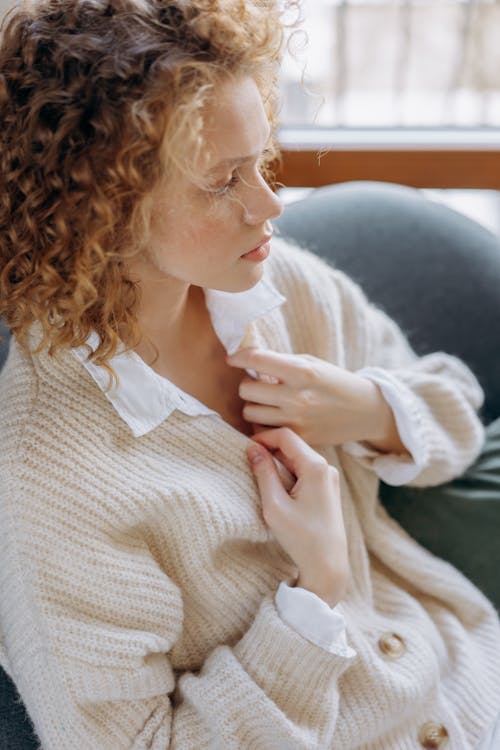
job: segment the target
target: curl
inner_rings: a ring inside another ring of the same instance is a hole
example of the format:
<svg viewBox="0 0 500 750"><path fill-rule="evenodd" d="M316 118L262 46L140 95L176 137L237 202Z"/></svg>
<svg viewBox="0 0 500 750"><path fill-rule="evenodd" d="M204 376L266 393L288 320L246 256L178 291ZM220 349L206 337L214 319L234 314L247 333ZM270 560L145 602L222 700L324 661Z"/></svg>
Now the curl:
<svg viewBox="0 0 500 750"><path fill-rule="evenodd" d="M31 327L36 320L43 333L39 348L47 347L51 353L84 344L92 330L98 332L100 345L90 358L106 367L122 341L128 349L136 346L141 336L137 320L138 288L125 275L125 260L142 251L147 243L153 189L175 168L188 173L202 145L203 110L223 77L252 75L259 86L269 120L276 134L278 75L286 23L284 16L299 3L257 0L39 0L34 5L15 8L5 17L0 57L0 312L19 342L28 346ZM261 168L270 182L279 153L276 140Z"/></svg>

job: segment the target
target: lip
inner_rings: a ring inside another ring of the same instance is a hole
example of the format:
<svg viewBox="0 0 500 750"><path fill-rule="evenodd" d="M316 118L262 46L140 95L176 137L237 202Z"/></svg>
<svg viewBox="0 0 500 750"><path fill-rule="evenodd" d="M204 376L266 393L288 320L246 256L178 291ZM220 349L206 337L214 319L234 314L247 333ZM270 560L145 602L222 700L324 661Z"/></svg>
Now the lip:
<svg viewBox="0 0 500 750"><path fill-rule="evenodd" d="M253 260L261 260L268 256L270 251L270 240L272 235L267 235L269 236L264 237L262 241L256 247L240 256L242 258Z"/></svg>

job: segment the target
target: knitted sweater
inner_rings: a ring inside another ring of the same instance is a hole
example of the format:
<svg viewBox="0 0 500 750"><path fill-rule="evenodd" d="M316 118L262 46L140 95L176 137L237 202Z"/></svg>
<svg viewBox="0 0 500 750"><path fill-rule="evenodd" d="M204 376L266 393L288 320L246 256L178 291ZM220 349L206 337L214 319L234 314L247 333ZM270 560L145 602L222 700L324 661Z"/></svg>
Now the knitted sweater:
<svg viewBox="0 0 500 750"><path fill-rule="evenodd" d="M320 450L340 472L343 514L347 532L351 573L347 594L338 606L346 622L348 642L357 655L348 659L316 646L286 624L275 609L274 594L280 582L296 575L295 565L274 540L262 517L259 494L244 452L250 439L213 414L191 417L177 410L145 435L136 438L71 352L52 358L23 352L14 342L0 381L2 472L0 479L0 662L15 681L45 750L203 750L350 750L415 750L428 721L445 728L450 740L445 750L473 750L498 713L500 624L492 605L463 575L419 546L386 513L377 498L378 480L371 455L352 455L339 446ZM354 372L368 366L382 368L397 381L424 447L421 472L411 483L421 486L441 483L459 474L477 457L483 434L475 412L481 401L481 392L468 369L454 358L437 353L417 360L396 325L366 301L358 286L314 256L277 241L268 263L269 276L288 302L253 324L255 337L264 347L284 352L308 352Z"/></svg>

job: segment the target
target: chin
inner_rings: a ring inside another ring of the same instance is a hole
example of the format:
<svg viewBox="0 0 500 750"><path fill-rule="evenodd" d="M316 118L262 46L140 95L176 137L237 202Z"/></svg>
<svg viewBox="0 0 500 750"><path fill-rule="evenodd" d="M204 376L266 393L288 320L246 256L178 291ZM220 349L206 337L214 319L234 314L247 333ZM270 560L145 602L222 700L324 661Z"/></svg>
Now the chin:
<svg viewBox="0 0 500 750"><path fill-rule="evenodd" d="M237 287L229 291L237 292L241 292L249 290L253 287L259 282L262 277L264 273L264 263L260 263L255 265L249 269L247 269L247 273L241 276L241 282Z"/></svg>
<svg viewBox="0 0 500 750"><path fill-rule="evenodd" d="M234 269L229 269L224 275L217 278L200 283L201 287L228 293L235 293L247 291L255 286L261 279L264 273L264 262L250 264L242 263Z"/></svg>
<svg viewBox="0 0 500 750"><path fill-rule="evenodd" d="M203 287L227 293L235 293L247 291L255 286L260 280L264 274L263 264L258 264L260 265L252 268L244 274L235 275L226 279L203 284Z"/></svg>

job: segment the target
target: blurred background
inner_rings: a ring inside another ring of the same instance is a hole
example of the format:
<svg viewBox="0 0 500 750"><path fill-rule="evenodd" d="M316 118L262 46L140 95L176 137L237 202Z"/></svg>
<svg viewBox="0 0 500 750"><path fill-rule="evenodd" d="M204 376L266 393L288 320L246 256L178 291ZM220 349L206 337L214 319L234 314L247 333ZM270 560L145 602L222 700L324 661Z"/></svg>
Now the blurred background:
<svg viewBox="0 0 500 750"><path fill-rule="evenodd" d="M434 200L441 200L477 219L500 234L500 2L496 0L302 0L302 30L289 35L289 47L282 69L281 140L285 149L282 181L295 189L282 191L286 201L302 196L307 187L353 179L372 179L402 183L421 188ZM318 165L318 151L323 154Z"/></svg>
<svg viewBox="0 0 500 750"><path fill-rule="evenodd" d="M289 43L293 54L287 54L283 68L283 117L286 124L361 127L371 126L402 127L498 127L500 120L500 3L493 0L302 0L303 29ZM303 68L313 94L308 96L300 81Z"/></svg>

